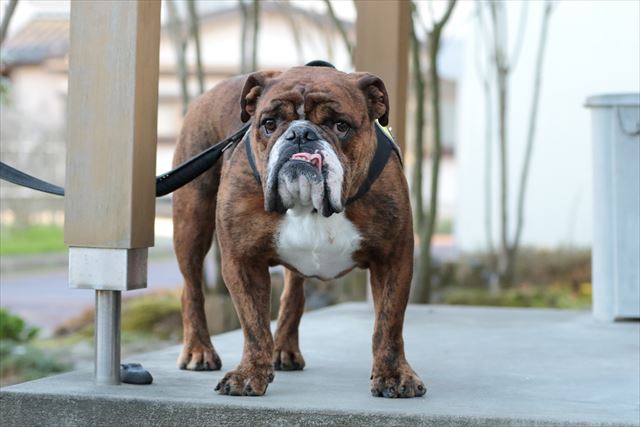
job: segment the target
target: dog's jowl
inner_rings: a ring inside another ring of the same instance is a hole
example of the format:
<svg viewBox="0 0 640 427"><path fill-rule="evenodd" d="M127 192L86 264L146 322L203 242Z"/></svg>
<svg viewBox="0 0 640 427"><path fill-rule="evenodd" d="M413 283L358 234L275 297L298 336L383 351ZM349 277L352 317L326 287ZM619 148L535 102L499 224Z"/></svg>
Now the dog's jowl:
<svg viewBox="0 0 640 427"><path fill-rule="evenodd" d="M405 358L402 331L412 273L413 245L412 219L407 185L398 156L390 156L366 193L358 192L370 180L369 173L377 149L376 122L386 126L389 112L388 97L382 80L368 73L345 73L325 67L296 67L284 72L260 72L226 80L192 102L181 132L174 160L176 166L237 130L246 120L252 123L245 140L226 152L224 160L174 194L174 238L177 257L185 282L182 300L184 347L178 359L179 368L194 370L220 370L221 363L207 331L201 282L204 258L210 247L215 230L220 245L223 277L234 302L244 333L244 349L241 364L222 378L215 389L227 395L263 395L274 376L274 370L302 370L306 365L298 344L298 327L304 306L303 283L305 276L329 280L345 274L355 268L369 269L375 308L371 394L378 397L421 397L427 390ZM275 337L270 333L270 266L285 266L285 281Z"/></svg>

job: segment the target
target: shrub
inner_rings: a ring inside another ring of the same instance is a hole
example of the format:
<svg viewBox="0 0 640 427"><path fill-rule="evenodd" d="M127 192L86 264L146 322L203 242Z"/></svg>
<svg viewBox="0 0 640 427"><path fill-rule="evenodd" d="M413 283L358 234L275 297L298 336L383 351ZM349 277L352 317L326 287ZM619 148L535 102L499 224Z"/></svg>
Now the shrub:
<svg viewBox="0 0 640 427"><path fill-rule="evenodd" d="M28 327L23 319L16 315L11 314L7 309L0 308L0 341L4 341L6 340L18 343L25 343L30 341L36 337L39 332L38 328L32 327Z"/></svg>
<svg viewBox="0 0 640 427"><path fill-rule="evenodd" d="M32 343L39 331L36 327L27 326L23 319L5 309L0 309L0 382L5 385L36 379L55 373L63 372L71 368L70 364L64 363L35 347Z"/></svg>

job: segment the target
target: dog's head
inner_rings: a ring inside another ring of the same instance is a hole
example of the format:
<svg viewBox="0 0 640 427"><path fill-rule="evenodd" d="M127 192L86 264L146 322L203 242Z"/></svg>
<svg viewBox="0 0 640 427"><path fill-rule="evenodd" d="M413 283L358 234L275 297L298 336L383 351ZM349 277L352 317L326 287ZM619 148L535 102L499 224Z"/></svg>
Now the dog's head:
<svg viewBox="0 0 640 427"><path fill-rule="evenodd" d="M316 211L327 217L344 209L345 201L356 192L367 175L369 164L377 147L374 123L376 119L383 125L387 125L389 110L388 96L382 79L367 73L344 73L331 68L319 67L296 67L284 72L258 72L248 76L241 94L241 117L244 122L251 119L250 139L251 147L262 182L266 210L283 213L292 208L302 208Z"/></svg>

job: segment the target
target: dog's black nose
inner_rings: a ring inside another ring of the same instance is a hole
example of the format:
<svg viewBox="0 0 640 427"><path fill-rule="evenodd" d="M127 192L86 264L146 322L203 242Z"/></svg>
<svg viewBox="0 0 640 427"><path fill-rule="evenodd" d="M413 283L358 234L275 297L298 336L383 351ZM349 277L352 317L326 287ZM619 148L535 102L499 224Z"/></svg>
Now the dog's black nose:
<svg viewBox="0 0 640 427"><path fill-rule="evenodd" d="M312 129L307 127L296 127L289 129L285 135L285 139L291 143L300 144L307 142L317 141L319 138L318 134Z"/></svg>

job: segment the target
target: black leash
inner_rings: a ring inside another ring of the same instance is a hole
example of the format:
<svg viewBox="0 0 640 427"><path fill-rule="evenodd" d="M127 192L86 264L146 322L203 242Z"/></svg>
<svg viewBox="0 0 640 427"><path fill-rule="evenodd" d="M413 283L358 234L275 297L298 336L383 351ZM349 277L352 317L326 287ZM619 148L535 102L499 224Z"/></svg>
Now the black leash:
<svg viewBox="0 0 640 427"><path fill-rule="evenodd" d="M226 150L241 140L250 126L250 122L247 122L243 127L229 137L214 145L170 171L161 175L156 178L156 197L160 197L170 193L178 189L199 176L214 165ZM18 170L0 161L0 179L39 191L60 196L64 196L64 188L47 182Z"/></svg>
<svg viewBox="0 0 640 427"><path fill-rule="evenodd" d="M251 124L250 120L231 136L214 145L170 171L156 177L156 197L164 196L178 189L199 176L214 165L226 150L245 138L245 144L247 155L254 176L260 184L260 177L246 135ZM367 177L355 195L348 200L347 205L363 196L382 172L391 152L394 151L402 164L401 152L390 135L376 122L377 148L371 163ZM64 197L64 188L47 182L18 170L0 161L0 179L39 191ZM331 64L325 61L318 60L309 62L305 66L331 67L336 68Z"/></svg>
<svg viewBox="0 0 640 427"><path fill-rule="evenodd" d="M225 151L237 143L243 138L252 123L248 122L232 135L224 140L216 144L180 165L174 169L156 178L156 197L160 197L170 193L183 186L199 176L215 164Z"/></svg>
<svg viewBox="0 0 640 427"><path fill-rule="evenodd" d="M16 169L0 161L0 179L13 183L17 185L30 188L39 191L60 196L64 196L64 188L47 182L34 177Z"/></svg>

